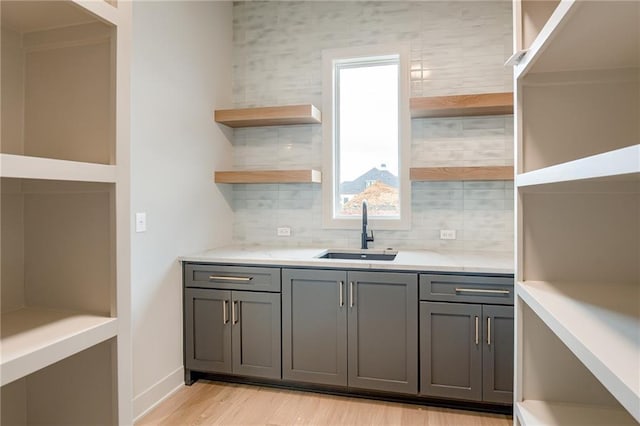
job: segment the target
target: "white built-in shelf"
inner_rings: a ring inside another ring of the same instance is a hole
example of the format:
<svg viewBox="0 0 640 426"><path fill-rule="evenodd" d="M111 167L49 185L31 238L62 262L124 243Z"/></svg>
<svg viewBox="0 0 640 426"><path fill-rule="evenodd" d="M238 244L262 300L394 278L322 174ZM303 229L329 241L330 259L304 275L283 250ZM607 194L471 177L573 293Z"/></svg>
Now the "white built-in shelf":
<svg viewBox="0 0 640 426"><path fill-rule="evenodd" d="M553 283L538 281L526 281L516 284L516 293L545 323L553 332L577 357L635 419L640 423L640 287L635 283Z"/></svg>
<svg viewBox="0 0 640 426"><path fill-rule="evenodd" d="M513 114L513 92L466 94L445 96L429 97L416 97L410 98L410 109L412 118L458 117Z"/></svg>
<svg viewBox="0 0 640 426"><path fill-rule="evenodd" d="M529 46L526 53L516 68L515 79L519 78L530 70L532 66L540 57L544 51L552 44L551 42L558 34L562 25L567 21L570 13L574 12L577 5L575 0L569 0L560 2L555 9L535 38Z"/></svg>
<svg viewBox="0 0 640 426"><path fill-rule="evenodd" d="M21 32L27 32L85 24L96 21L96 17L115 25L120 24L122 20L122 11L105 1L85 0L69 0L71 1L43 2L20 1L10 2L3 6L2 13L3 23L9 27Z"/></svg>
<svg viewBox="0 0 640 426"><path fill-rule="evenodd" d="M515 349L515 425L604 425L640 423L640 286L638 280L637 206L640 199L640 137L638 122L640 59L640 1L555 0L543 1L513 1L515 46L525 52L515 68L517 173L516 178L516 293L524 309L516 310L518 328ZM529 309L546 325L542 328L527 316ZM596 276L611 276L615 282L592 282ZM567 279L575 282L531 281L553 277ZM598 406L610 402L613 407Z"/></svg>
<svg viewBox="0 0 640 426"><path fill-rule="evenodd" d="M8 154L0 154L0 169L1 177L35 179L74 181L112 183L116 182L116 166L110 165L91 163L28 156Z"/></svg>
<svg viewBox="0 0 640 426"><path fill-rule="evenodd" d="M61 1L0 1L2 36L2 151L0 155L0 177L2 181L2 306L0 314L0 385L2 389L2 423L99 424L132 424L131 353L129 310L130 288L129 208L130 102L131 2L114 0L65 0ZM81 278L87 267L97 272L95 277Z"/></svg>
<svg viewBox="0 0 640 426"><path fill-rule="evenodd" d="M122 14L117 6L108 1L82 0L71 0L71 2L75 3L91 13L112 24L117 25L121 24L123 20Z"/></svg>
<svg viewBox="0 0 640 426"><path fill-rule="evenodd" d="M516 78L528 73L575 70L637 68L640 64L640 29L638 25L638 16L640 8L640 2L632 1L621 1L617 2L562 0L545 25L531 44L526 54L516 70Z"/></svg>
<svg viewBox="0 0 640 426"><path fill-rule="evenodd" d="M294 105L267 107L233 109L215 110L214 117L215 121L233 128L271 126L293 125L304 124L317 124L321 123L321 114L318 108L311 104L305 104L301 105Z"/></svg>
<svg viewBox="0 0 640 426"><path fill-rule="evenodd" d="M321 172L313 169L304 169L302 170L256 170L234 171L216 171L214 174L214 181L217 183L304 183L321 183Z"/></svg>
<svg viewBox="0 0 640 426"><path fill-rule="evenodd" d="M521 36L521 41L518 45L525 49L529 47L538 35L560 2L560 0L552 0L548 1L521 1L513 4L515 9L519 9L516 13L519 17L521 33L516 32L516 37Z"/></svg>
<svg viewBox="0 0 640 426"><path fill-rule="evenodd" d="M633 425L637 425L636 421L623 409L605 406L531 400L527 400L515 404L514 415L518 417L524 426L562 426L569 425L592 426L614 425L618 426Z"/></svg>
<svg viewBox="0 0 640 426"><path fill-rule="evenodd" d="M116 318L94 315L78 312L63 311L41 308L26 308L15 311L1 314L0 377L2 386L50 365L76 353L116 336L118 329Z"/></svg>
<svg viewBox="0 0 640 426"><path fill-rule="evenodd" d="M523 188L532 186L570 182L595 179L603 180L630 181L640 181L640 144L583 158L517 175L516 180L516 187Z"/></svg>

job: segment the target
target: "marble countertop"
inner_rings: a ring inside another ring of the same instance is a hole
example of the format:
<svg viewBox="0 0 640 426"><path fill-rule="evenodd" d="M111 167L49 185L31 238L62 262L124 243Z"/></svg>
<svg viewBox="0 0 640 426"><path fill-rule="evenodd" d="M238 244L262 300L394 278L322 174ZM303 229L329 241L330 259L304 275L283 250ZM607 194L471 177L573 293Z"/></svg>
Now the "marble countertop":
<svg viewBox="0 0 640 426"><path fill-rule="evenodd" d="M247 246L228 246L209 250L191 255L178 257L180 261L191 262L285 266L351 269L397 270L410 271L449 272L462 272L508 274L514 274L514 258L512 253L444 251L420 250L405 250L399 249L396 258L392 261L356 260L324 259L318 258L329 249L325 248ZM345 249L336 249L336 251L345 251Z"/></svg>

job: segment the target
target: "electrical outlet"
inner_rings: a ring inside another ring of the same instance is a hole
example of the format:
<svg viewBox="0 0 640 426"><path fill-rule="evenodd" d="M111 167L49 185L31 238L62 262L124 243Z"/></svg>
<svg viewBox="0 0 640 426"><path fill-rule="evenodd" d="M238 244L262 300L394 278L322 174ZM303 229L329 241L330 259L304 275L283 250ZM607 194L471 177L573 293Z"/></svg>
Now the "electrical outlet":
<svg viewBox="0 0 640 426"><path fill-rule="evenodd" d="M289 227L278 227L277 230L277 236L287 237L291 236L291 228Z"/></svg>
<svg viewBox="0 0 640 426"><path fill-rule="evenodd" d="M455 240L456 238L456 230L440 230L440 239L445 240Z"/></svg>

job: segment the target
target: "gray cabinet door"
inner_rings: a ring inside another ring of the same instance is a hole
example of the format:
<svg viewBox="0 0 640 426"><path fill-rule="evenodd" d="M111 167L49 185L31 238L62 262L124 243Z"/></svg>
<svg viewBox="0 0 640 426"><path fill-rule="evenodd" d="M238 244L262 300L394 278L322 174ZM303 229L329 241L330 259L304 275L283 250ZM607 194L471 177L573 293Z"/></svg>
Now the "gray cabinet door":
<svg viewBox="0 0 640 426"><path fill-rule="evenodd" d="M231 328L229 307L231 302L231 291L222 290L196 289L187 288L185 292L185 360L186 368L199 371L227 373L232 373L231 348Z"/></svg>
<svg viewBox="0 0 640 426"><path fill-rule="evenodd" d="M420 302L420 322L421 394L438 397L453 398L480 401L482 397L482 312L482 305L434 302Z"/></svg>
<svg viewBox="0 0 640 426"><path fill-rule="evenodd" d="M300 270L290 269L282 271L283 283L282 289L283 305L283 379L321 384L347 386L346 272L326 270Z"/></svg>
<svg viewBox="0 0 640 426"><path fill-rule="evenodd" d="M271 293L232 291L233 298L231 310L233 357L233 374L271 378L281 378L281 306L279 293Z"/></svg>
<svg viewBox="0 0 640 426"><path fill-rule="evenodd" d="M503 306L483 305L483 400L489 402L504 403L508 404L513 402L513 361L514 339L514 310L512 306Z"/></svg>
<svg viewBox="0 0 640 426"><path fill-rule="evenodd" d="M411 394L417 394L418 348L417 275L408 273L356 272L349 272L347 286L348 322L349 386L359 388Z"/></svg>

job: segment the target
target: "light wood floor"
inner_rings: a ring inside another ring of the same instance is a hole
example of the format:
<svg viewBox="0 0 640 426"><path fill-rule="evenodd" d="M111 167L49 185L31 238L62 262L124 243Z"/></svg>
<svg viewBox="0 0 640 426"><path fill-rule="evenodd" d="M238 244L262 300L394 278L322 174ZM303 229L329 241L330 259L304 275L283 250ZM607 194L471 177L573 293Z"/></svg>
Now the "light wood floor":
<svg viewBox="0 0 640 426"><path fill-rule="evenodd" d="M185 386L136 423L137 426L150 425L365 425L488 426L512 426L511 416L430 407L417 405L386 402L264 387L200 380L190 387Z"/></svg>

